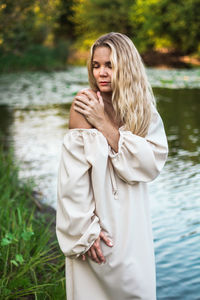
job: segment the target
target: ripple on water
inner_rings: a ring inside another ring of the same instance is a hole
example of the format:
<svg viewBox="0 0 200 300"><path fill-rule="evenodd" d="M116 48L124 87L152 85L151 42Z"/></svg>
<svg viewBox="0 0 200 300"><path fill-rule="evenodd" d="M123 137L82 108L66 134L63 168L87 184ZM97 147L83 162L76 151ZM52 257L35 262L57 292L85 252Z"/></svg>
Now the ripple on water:
<svg viewBox="0 0 200 300"><path fill-rule="evenodd" d="M193 165L192 163L178 160L178 167L173 166L173 172L171 172L171 166L173 160L168 162L160 177L150 185L150 193L152 196L152 201L153 229L155 241L157 272L157 287L158 299L164 299L169 300L173 299L188 300L199 299L200 283L200 256L199 252L200 246L200 200L199 181L200 177L199 172L199 165Z"/></svg>
<svg viewBox="0 0 200 300"><path fill-rule="evenodd" d="M74 96L79 90L88 86L88 79L86 67L69 67L66 71L54 72L44 73L46 72L29 72L13 74L6 74L0 75L0 103L23 107L30 105L42 105L71 102ZM163 70L147 68L147 73L152 86L156 87L176 89L185 88L200 88L200 69L188 70Z"/></svg>

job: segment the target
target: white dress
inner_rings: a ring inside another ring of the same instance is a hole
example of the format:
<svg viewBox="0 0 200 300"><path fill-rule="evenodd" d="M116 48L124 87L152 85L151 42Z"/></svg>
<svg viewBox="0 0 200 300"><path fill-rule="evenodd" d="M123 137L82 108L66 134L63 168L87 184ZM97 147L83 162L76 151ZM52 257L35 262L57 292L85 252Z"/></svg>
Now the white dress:
<svg viewBox="0 0 200 300"><path fill-rule="evenodd" d="M57 230L57 235L60 247L66 257L66 274L67 300L131 300L135 299L150 300L156 300L155 263L147 183L157 177L163 167L167 157L168 147L162 121L156 109L153 108L152 119L147 136L143 138L120 128L119 150L116 154L110 147L102 133L95 129L70 129L64 137L58 180ZM99 235L102 229L115 245L111 249L101 240L101 246L107 263L100 265L88 258L83 262L80 256L88 250Z"/></svg>

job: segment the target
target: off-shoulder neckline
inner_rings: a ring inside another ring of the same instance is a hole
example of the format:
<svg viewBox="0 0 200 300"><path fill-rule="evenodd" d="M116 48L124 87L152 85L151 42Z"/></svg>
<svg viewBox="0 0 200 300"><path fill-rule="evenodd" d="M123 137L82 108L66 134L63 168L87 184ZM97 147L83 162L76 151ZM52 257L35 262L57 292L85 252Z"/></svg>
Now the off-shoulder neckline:
<svg viewBox="0 0 200 300"><path fill-rule="evenodd" d="M94 128L71 128L73 129L68 129L68 132L79 131L87 131L85 132L92 131L96 131L100 133L101 133L98 129ZM122 130L123 130L124 125L123 125L119 127L120 132Z"/></svg>

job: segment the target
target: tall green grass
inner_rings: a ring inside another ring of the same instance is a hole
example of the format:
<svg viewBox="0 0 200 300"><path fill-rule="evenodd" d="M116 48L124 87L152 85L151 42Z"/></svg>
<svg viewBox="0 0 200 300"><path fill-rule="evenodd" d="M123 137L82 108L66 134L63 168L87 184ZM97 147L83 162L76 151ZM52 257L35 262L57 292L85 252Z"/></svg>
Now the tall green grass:
<svg viewBox="0 0 200 300"><path fill-rule="evenodd" d="M59 249L57 241L49 219L52 218L52 223L56 219L48 214L39 212L33 201L33 184L29 182L23 182L19 180L17 166L12 162L14 161L12 153L6 154L0 149L0 299L4 300L11 299L32 299L43 300L47 299L64 300L65 298L64 258Z"/></svg>

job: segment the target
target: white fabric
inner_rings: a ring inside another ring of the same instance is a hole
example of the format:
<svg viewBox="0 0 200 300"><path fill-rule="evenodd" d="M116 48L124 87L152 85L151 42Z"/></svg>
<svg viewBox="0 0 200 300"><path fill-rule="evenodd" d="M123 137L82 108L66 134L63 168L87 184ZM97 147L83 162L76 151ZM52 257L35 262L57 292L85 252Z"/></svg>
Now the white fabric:
<svg viewBox="0 0 200 300"><path fill-rule="evenodd" d="M66 257L66 270L67 300L128 300L128 299L156 300L155 281L155 265L147 183L155 178L160 172L166 160L168 148L162 121L158 113L154 107L151 124L146 138L140 137L120 128L119 150L116 154L109 146L105 137L97 129L70 129L64 138L58 181L57 232L58 240L61 248ZM107 263L99 265L88 258L84 263L79 256L87 251L99 235L102 229L115 245L111 248L100 242Z"/></svg>

